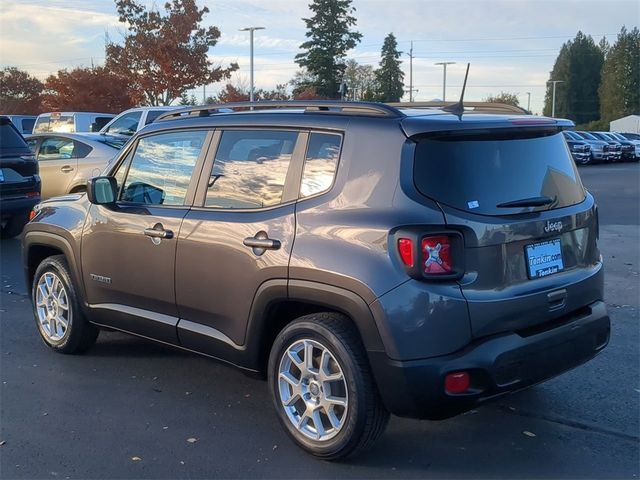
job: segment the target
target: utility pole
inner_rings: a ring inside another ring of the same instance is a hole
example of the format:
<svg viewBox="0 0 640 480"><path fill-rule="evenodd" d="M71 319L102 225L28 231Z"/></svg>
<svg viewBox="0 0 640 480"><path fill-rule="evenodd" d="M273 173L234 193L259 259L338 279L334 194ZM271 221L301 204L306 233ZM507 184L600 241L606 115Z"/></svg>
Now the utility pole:
<svg viewBox="0 0 640 480"><path fill-rule="evenodd" d="M264 30L266 27L247 27L238 30L241 31L250 31L250 102L254 102L254 31L259 30Z"/></svg>
<svg viewBox="0 0 640 480"><path fill-rule="evenodd" d="M203 99L202 104L205 105L206 105L206 85L203 85Z"/></svg>
<svg viewBox="0 0 640 480"><path fill-rule="evenodd" d="M413 93L418 91L413 88L413 41L411 41L411 46L410 50L408 54L405 52L404 53L408 55L410 59L409 82L409 87L408 91L409 95L409 102L413 102Z"/></svg>
<svg viewBox="0 0 640 480"><path fill-rule="evenodd" d="M442 101L445 102L446 100L446 79L447 65L455 64L457 62L437 62L439 63L435 63L435 65L442 65L443 67L443 90Z"/></svg>
<svg viewBox="0 0 640 480"><path fill-rule="evenodd" d="M556 85L559 83L564 83L564 81L558 80L552 80L547 82L547 84L551 83L553 85L552 88L552 118L555 118L555 109L556 89Z"/></svg>
<svg viewBox="0 0 640 480"><path fill-rule="evenodd" d="M528 98L527 107L527 111L531 112L530 111L530 106L531 92L524 92L527 94Z"/></svg>

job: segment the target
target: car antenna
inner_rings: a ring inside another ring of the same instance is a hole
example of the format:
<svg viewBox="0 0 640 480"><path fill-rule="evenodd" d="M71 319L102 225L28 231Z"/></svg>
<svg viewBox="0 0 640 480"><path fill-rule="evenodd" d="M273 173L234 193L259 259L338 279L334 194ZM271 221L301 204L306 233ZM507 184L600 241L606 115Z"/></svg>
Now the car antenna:
<svg viewBox="0 0 640 480"><path fill-rule="evenodd" d="M471 63L467 63L466 73L459 102L447 106L442 109L444 111L455 114L461 120L462 116L464 112L464 107L463 102L467 81L470 64Z"/></svg>

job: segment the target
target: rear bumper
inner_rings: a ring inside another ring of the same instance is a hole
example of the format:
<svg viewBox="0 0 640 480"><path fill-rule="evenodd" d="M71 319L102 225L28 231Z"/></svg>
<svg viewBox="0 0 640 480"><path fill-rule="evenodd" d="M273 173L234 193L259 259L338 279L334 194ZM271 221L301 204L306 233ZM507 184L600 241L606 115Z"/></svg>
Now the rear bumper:
<svg viewBox="0 0 640 480"><path fill-rule="evenodd" d="M396 415L416 418L441 419L459 414L487 401L541 382L587 362L601 351L609 341L610 323L605 304L598 301L552 323L528 331L507 333L478 340L462 350L453 354L421 360L405 361L394 361L381 352L370 352L370 359L379 389L386 407ZM465 370L471 375L471 388L465 394L449 394L444 391L444 380L447 374Z"/></svg>
<svg viewBox="0 0 640 480"><path fill-rule="evenodd" d="M2 219L18 214L26 213L32 210L35 205L41 202L40 196L34 197L13 197L9 196L7 197L1 197L0 200L1 207L0 208L0 215Z"/></svg>

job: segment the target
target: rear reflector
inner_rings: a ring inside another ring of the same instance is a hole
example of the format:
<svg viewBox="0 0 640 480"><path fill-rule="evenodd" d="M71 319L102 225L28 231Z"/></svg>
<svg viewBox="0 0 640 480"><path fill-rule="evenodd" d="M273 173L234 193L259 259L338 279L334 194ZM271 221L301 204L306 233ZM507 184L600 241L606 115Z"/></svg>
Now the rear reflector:
<svg viewBox="0 0 640 480"><path fill-rule="evenodd" d="M423 270L425 274L447 274L452 272L451 245L451 239L447 236L441 235L439 236L433 236L423 237L422 242Z"/></svg>
<svg viewBox="0 0 640 480"><path fill-rule="evenodd" d="M398 241L398 249L401 259L405 266L410 267L414 267L413 248L413 240L406 238L400 238Z"/></svg>
<svg viewBox="0 0 640 480"><path fill-rule="evenodd" d="M446 393L455 394L459 394L464 393L468 391L470 386L470 375L466 372L457 372L449 374L445 377L445 389Z"/></svg>

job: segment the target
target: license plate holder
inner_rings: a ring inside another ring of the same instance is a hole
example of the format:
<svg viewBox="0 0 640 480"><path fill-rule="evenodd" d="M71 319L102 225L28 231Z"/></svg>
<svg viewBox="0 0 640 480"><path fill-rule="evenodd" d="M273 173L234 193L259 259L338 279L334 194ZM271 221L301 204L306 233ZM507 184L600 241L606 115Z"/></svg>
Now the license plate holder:
<svg viewBox="0 0 640 480"><path fill-rule="evenodd" d="M524 246L525 248L525 257L527 264L527 271L530 279L540 278L560 272L564 270L562 254L562 246L559 238Z"/></svg>

